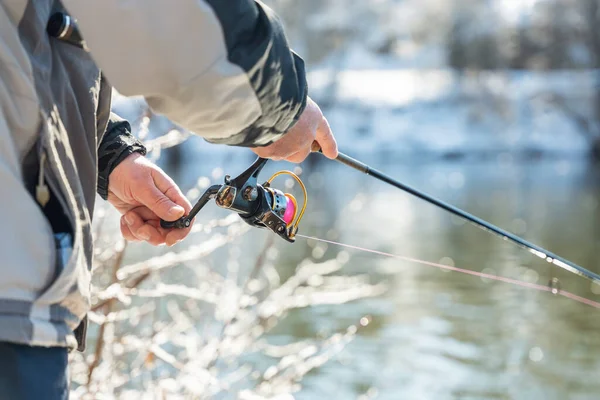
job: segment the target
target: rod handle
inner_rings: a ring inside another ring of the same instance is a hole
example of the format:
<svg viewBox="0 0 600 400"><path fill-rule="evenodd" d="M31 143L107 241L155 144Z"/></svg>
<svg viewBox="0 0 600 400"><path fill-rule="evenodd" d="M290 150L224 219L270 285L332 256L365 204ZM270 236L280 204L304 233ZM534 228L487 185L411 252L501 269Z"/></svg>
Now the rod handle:
<svg viewBox="0 0 600 400"><path fill-rule="evenodd" d="M369 166L343 153L339 152L338 151L338 155L335 160L344 164L363 173L368 174L371 172ZM313 141L311 148L311 152L318 152L322 154L322 149L317 141Z"/></svg>

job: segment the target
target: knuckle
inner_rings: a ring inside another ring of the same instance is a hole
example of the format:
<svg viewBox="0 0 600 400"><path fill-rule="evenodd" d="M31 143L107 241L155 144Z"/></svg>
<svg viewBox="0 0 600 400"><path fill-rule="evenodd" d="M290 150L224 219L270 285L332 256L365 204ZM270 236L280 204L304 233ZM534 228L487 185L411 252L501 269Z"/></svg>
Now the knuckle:
<svg viewBox="0 0 600 400"><path fill-rule="evenodd" d="M176 185L172 185L164 192L167 197L171 199L179 199L182 197L183 197Z"/></svg>
<svg viewBox="0 0 600 400"><path fill-rule="evenodd" d="M155 239L151 239L150 241L149 239L149 243L154 246L159 246L163 244L164 242L164 240Z"/></svg>
<svg viewBox="0 0 600 400"><path fill-rule="evenodd" d="M139 241L130 231L126 231L122 229L121 232L124 239L128 241L134 242Z"/></svg>
<svg viewBox="0 0 600 400"><path fill-rule="evenodd" d="M148 175L144 173L139 172L137 173L133 173L128 179L130 188L131 187L145 187L148 185L149 181L149 177Z"/></svg>
<svg viewBox="0 0 600 400"><path fill-rule="evenodd" d="M160 208L170 206L171 201L166 197L164 196L158 196L154 198L153 204L155 208Z"/></svg>

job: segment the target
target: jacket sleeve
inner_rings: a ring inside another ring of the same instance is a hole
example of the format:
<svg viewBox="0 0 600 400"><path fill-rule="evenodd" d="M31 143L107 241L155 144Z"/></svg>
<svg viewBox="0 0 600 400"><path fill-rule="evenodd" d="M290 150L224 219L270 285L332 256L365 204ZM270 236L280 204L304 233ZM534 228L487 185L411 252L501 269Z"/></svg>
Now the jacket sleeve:
<svg viewBox="0 0 600 400"><path fill-rule="evenodd" d="M98 169L97 192L105 201L108 196L108 186L110 174L118 164L128 156L136 152L146 155L146 149L143 145L131 132L131 127L128 121L124 120L114 113L111 113L107 127L98 148Z"/></svg>
<svg viewBox="0 0 600 400"><path fill-rule="evenodd" d="M255 0L63 0L64 4L77 21L80 30L94 58L112 85L121 93L128 96L142 95L154 111L164 115L176 123L211 142L240 146L260 146L269 144L281 137L296 121L306 105L307 87L303 60L290 49L280 21L268 7Z"/></svg>

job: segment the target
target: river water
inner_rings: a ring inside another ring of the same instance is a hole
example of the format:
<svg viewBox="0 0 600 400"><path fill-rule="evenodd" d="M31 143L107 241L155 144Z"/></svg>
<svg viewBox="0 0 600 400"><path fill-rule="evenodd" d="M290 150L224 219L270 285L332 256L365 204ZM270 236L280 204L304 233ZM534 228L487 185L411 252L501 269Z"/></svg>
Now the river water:
<svg viewBox="0 0 600 400"><path fill-rule="evenodd" d="M391 258L298 237L296 244L279 243L278 272L285 278L302 258L323 261L347 252L350 257L343 274L369 273L372 282L385 282L389 288L384 295L340 305L311 307L294 311L269 334L272 340L284 342L341 332L367 315L371 322L340 355L304 378L297 399L341 398L418 399L593 399L600 398L600 310L559 296ZM546 285L555 276L563 289L599 301L600 287L561 270L523 250L407 194L314 154L301 171L309 192L309 207L299 233L385 252ZM373 154L360 156L364 161L404 182L466 210L593 271L600 272L600 169L579 160L545 160L515 161L506 155L480 161L404 161ZM252 161L230 156L190 163L176 180L189 183L209 165L226 165L234 175ZM242 239L255 246L265 241L262 233ZM268 173L291 165L275 162L266 168ZM210 207L201 218L210 218Z"/></svg>

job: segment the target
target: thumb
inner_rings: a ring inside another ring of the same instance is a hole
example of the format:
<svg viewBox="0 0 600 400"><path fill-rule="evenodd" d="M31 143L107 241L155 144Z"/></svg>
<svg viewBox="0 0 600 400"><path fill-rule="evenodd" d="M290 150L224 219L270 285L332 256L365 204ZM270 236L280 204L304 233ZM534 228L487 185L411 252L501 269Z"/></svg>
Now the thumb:
<svg viewBox="0 0 600 400"><path fill-rule="evenodd" d="M154 166L149 168L150 172L144 186L137 191L137 200L149 209L160 218L167 221L173 221L178 219L191 209L191 205L176 185L160 168Z"/></svg>
<svg viewBox="0 0 600 400"><path fill-rule="evenodd" d="M331 159L335 159L338 155L338 150L337 143L334 137L328 122L323 116L317 128L316 136L316 140L321 149L322 153L327 157Z"/></svg>
<svg viewBox="0 0 600 400"><path fill-rule="evenodd" d="M160 218L167 221L173 221L178 219L185 214L184 208L174 202L155 186L153 181L149 180L147 187L139 191L138 200Z"/></svg>

